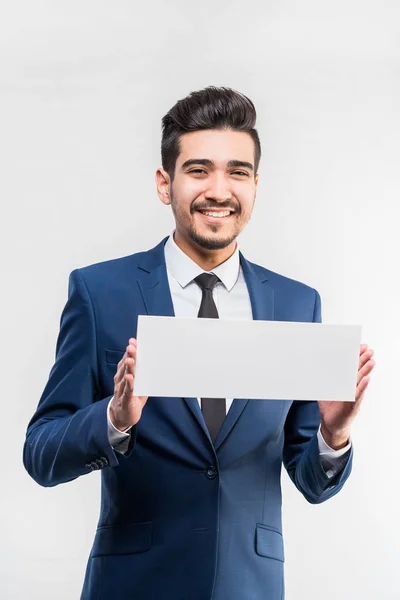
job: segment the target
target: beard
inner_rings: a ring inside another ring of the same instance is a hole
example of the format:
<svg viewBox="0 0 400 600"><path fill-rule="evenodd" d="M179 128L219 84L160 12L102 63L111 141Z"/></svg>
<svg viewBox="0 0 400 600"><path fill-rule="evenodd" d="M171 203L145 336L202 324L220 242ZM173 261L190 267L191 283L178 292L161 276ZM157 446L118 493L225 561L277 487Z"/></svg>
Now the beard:
<svg viewBox="0 0 400 600"><path fill-rule="evenodd" d="M227 234L223 237L209 237L198 232L193 221L190 221L188 225L185 226L185 233L195 244L206 250L219 250L228 247L237 237L241 231L242 227L236 222L234 229L230 234ZM187 217L184 211L180 207L176 205L171 188L171 207L176 221L176 225L187 222ZM216 224L209 224L210 229L213 233L217 233L220 227ZM237 214L237 218L241 216L241 210L239 206ZM191 215L195 212L191 210Z"/></svg>
<svg viewBox="0 0 400 600"><path fill-rule="evenodd" d="M189 236L196 244L205 249L210 250L217 250L225 248L229 246L236 239L239 232L234 232L228 236L217 238L214 237L212 238L207 237L197 232L193 224L191 224L187 230ZM210 225L210 229L215 232L218 232L218 227L214 225Z"/></svg>

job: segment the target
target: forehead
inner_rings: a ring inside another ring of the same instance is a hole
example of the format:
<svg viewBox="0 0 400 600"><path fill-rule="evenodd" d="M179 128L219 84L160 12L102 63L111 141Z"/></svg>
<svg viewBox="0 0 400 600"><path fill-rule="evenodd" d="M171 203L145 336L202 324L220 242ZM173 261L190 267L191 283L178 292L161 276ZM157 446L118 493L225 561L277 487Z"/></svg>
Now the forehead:
<svg viewBox="0 0 400 600"><path fill-rule="evenodd" d="M251 162L254 166L254 143L251 137L247 132L226 130L200 130L181 135L180 142L181 151L177 161L177 167L181 165L187 160L193 158L205 158L213 160L216 164L220 163L221 165L233 159Z"/></svg>

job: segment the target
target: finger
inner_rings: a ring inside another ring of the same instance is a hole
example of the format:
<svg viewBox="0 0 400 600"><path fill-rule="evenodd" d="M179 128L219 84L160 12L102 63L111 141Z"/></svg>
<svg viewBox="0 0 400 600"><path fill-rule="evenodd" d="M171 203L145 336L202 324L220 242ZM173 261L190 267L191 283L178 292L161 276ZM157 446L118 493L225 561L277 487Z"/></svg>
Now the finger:
<svg viewBox="0 0 400 600"><path fill-rule="evenodd" d="M375 365L375 361L371 360L369 360L358 372L357 383L359 383L364 376L371 372Z"/></svg>
<svg viewBox="0 0 400 600"><path fill-rule="evenodd" d="M115 373L114 380L114 384L120 384L125 374L126 370L125 359L126 359L126 355L124 355L125 358L121 359L121 360L118 364L117 372Z"/></svg>
<svg viewBox="0 0 400 600"><path fill-rule="evenodd" d="M127 355L127 353L125 352L120 361L119 361L117 366L119 367L123 364L125 359Z"/></svg>
<svg viewBox="0 0 400 600"><path fill-rule="evenodd" d="M126 354L128 357L132 357L135 358L137 349L136 345L132 344L129 344L126 349Z"/></svg>
<svg viewBox="0 0 400 600"><path fill-rule="evenodd" d="M132 372L133 365L128 360L133 352L136 357L136 348L133 344L129 344L126 349L125 353L119 362L117 372L114 378L114 382L117 387L117 393L120 398L125 388L125 383L124 379L127 372ZM130 342L135 340L131 338Z"/></svg>
<svg viewBox="0 0 400 600"><path fill-rule="evenodd" d="M135 338L130 338L128 343L128 347L135 349L137 348L137 342Z"/></svg>
<svg viewBox="0 0 400 600"><path fill-rule="evenodd" d="M123 374L123 372L121 376L121 368L123 371L125 364L126 352L124 352L124 354L121 359L117 365L117 370L115 374L114 380L114 382L117 377L118 381L121 380Z"/></svg>
<svg viewBox="0 0 400 600"><path fill-rule="evenodd" d="M368 360L372 359L371 358L374 354L374 350L372 349L366 349L361 355L360 353L359 366L359 370Z"/></svg>
<svg viewBox="0 0 400 600"><path fill-rule="evenodd" d="M360 352L360 358L365 357L367 355L372 355L374 354L374 350L372 348L368 348L368 347L362 352Z"/></svg>
<svg viewBox="0 0 400 600"><path fill-rule="evenodd" d="M125 383L124 394L124 400L128 401L129 400L131 399L133 392L133 384L134 380L133 375L127 373L124 379Z"/></svg>
<svg viewBox="0 0 400 600"><path fill-rule="evenodd" d="M126 383L125 377L126 373L125 371L120 382L117 384L116 389L116 394L120 400L123 396L125 391Z"/></svg>
<svg viewBox="0 0 400 600"><path fill-rule="evenodd" d="M370 381L370 377L366 376L360 382L357 386L356 391L356 402L361 402Z"/></svg>
<svg viewBox="0 0 400 600"><path fill-rule="evenodd" d="M129 357L125 359L126 373L128 373L133 375L135 374L135 370L136 360L133 358Z"/></svg>

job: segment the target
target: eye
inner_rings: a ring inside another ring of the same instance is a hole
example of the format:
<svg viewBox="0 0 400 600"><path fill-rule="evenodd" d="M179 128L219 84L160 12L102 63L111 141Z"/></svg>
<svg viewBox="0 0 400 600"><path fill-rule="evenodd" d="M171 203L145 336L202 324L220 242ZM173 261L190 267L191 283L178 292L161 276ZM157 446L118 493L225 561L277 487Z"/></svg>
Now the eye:
<svg viewBox="0 0 400 600"><path fill-rule="evenodd" d="M203 173L207 172L203 169L197 168L199 169L194 169L188 172L191 173ZM232 174L237 174L241 175L248 176L248 174L247 172L239 171L234 171L236 172L232 172Z"/></svg>

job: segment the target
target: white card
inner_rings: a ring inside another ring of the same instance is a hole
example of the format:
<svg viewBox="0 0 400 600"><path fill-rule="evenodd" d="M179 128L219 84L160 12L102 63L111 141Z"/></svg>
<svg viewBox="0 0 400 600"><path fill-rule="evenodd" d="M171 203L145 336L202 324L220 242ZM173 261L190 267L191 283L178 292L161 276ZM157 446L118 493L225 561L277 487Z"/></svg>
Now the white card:
<svg viewBox="0 0 400 600"><path fill-rule="evenodd" d="M186 318L140 315L138 319L137 342L137 359L134 389L134 394L142 396L189 397L213 397L258 399L317 400L355 401L362 326L278 321L212 319L208 318Z"/></svg>

